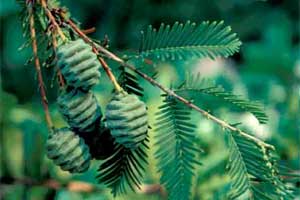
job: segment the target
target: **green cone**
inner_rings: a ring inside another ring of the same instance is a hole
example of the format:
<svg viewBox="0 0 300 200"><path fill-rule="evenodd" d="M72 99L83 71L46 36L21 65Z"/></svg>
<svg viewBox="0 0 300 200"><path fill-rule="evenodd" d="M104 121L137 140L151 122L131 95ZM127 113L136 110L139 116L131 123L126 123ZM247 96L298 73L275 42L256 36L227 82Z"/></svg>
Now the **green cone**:
<svg viewBox="0 0 300 200"><path fill-rule="evenodd" d="M99 69L101 66L97 59L97 56L92 52L92 48L81 39L76 39L78 40L67 42L69 43L59 46L57 53L58 62L57 63L68 85L76 88L80 88L84 90L88 90L99 82L100 74Z"/></svg>
<svg viewBox="0 0 300 200"><path fill-rule="evenodd" d="M94 130L96 126L96 121L101 118L102 114L101 109L95 97L92 92L84 92L74 89L69 91L65 91L60 94L57 100L59 106L59 110L65 118L68 123L74 130L82 132L89 132Z"/></svg>
<svg viewBox="0 0 300 200"><path fill-rule="evenodd" d="M53 160L55 164L59 166L62 170L71 172L72 173L80 173L85 171L89 169L91 157L89 150L89 147L85 144L83 139L82 139L69 129L67 128L63 128L61 129L56 129L54 133L50 135L47 141L47 154L48 158Z"/></svg>
<svg viewBox="0 0 300 200"><path fill-rule="evenodd" d="M148 129L148 120L146 107L144 103L137 98L137 96L130 94L125 93L127 92L122 92L115 95L106 108L106 120L107 126L111 131L111 135L115 138L116 142L121 144L128 148L135 148L146 138Z"/></svg>

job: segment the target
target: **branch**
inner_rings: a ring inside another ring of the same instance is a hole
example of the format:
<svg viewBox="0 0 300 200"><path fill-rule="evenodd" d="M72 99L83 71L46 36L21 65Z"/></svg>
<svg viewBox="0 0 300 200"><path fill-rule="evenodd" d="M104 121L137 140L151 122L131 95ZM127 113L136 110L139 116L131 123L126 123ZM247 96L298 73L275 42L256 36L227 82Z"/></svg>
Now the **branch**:
<svg viewBox="0 0 300 200"><path fill-rule="evenodd" d="M114 60L123 66L128 68L136 73L149 82L163 91L167 94L175 98L183 103L187 106L195 110L203 115L203 116L219 125L224 129L229 129L229 130L237 132L250 140L254 141L256 143L261 146L274 150L273 146L263 142L255 137L251 135L246 133L239 129L212 115L206 111L197 106L188 100L177 94L172 90L166 88L156 81L133 66L134 65L129 64L122 60L121 62Z"/></svg>
<svg viewBox="0 0 300 200"><path fill-rule="evenodd" d="M56 66L57 70L57 76L60 87L64 88L65 86L65 81L60 69L57 67ZM55 55L55 59L54 57L55 63L57 59L56 55L58 54L56 54L57 48L58 44L57 46L57 41L55 32L54 32L50 35L52 35L52 44Z"/></svg>
<svg viewBox="0 0 300 200"><path fill-rule="evenodd" d="M41 5L46 13L47 16L55 28L55 29L60 36L63 41L63 42L67 41L67 38L66 37L57 23L54 17L51 12L48 8L46 0L42 0L40 1Z"/></svg>
<svg viewBox="0 0 300 200"><path fill-rule="evenodd" d="M29 12L30 31L32 43L32 48L34 56L35 68L38 76L39 88L40 94L42 101L43 106L45 114L46 122L48 126L49 130L53 128L53 123L50 114L48 106L48 103L45 90L45 87L42 75L40 61L38 55L38 50L36 38L36 34L34 20L33 12L32 3L28 2L27 6L28 14Z"/></svg>
<svg viewBox="0 0 300 200"><path fill-rule="evenodd" d="M61 17L68 23L75 32L93 47L94 52L98 55L101 53L111 60L113 60L123 66L128 68L136 73L149 82L153 85L157 87L167 94L174 97L175 98L179 101L183 103L187 106L195 110L201 114L208 119L216 123L222 127L224 129L230 129L228 130L233 131L237 132L248 139L253 141L259 145L270 149L274 149L275 148L271 145L267 144L251 135L246 133L239 129L214 116L192 103L188 100L178 95L173 91L163 86L159 83L147 75L140 71L134 66L125 62L125 61L102 46L94 42L87 36L69 19L68 19L61 13ZM99 59L101 63L105 63L103 59L99 57ZM108 68L110 73L111 72L109 68ZM103 65L104 69L106 68Z"/></svg>
<svg viewBox="0 0 300 200"><path fill-rule="evenodd" d="M104 60L103 58L99 57L99 53L96 46L92 44L94 44L92 40L88 37L86 35L83 31L78 28L72 20L66 18L62 12L60 12L61 17L64 19L81 38L92 46L93 52L97 55L98 59L105 71L109 78L113 84L116 90L117 91L121 91L122 89L118 83L115 77L107 64ZM55 28L55 29L60 36L64 42L68 40L67 39L60 28L56 21L56 20L47 6L46 0L41 0L41 4L45 11L49 19ZM94 31L94 29L91 29L87 31L89 34L89 31Z"/></svg>
<svg viewBox="0 0 300 200"><path fill-rule="evenodd" d="M163 86L152 78L145 74L139 70L134 66L125 62L125 61L110 52L107 54L108 50L103 47L99 45L98 50L109 58L115 61L121 65L128 68L136 73L143 78L169 95L172 96L183 103L187 106L195 110L201 114L208 119L216 123L222 127L224 129L228 129L232 131L235 131L247 138L253 141L259 145L274 150L274 146L268 144L247 133L246 133L239 129L214 116L192 103L188 100L178 95L173 91ZM105 49L104 51L101 49Z"/></svg>
<svg viewBox="0 0 300 200"><path fill-rule="evenodd" d="M25 185L33 187L34 186L40 186L55 190L59 190L63 188L74 192L82 192L86 193L95 192L101 192L104 191L95 185L88 183L80 181L73 181L66 183L62 183L58 181L53 179L43 180L41 181L33 179L29 177L21 177L23 178L17 177L0 177L0 184L7 185Z"/></svg>
<svg viewBox="0 0 300 200"><path fill-rule="evenodd" d="M141 194L151 195L159 193L158 194L160 195L163 200L166 199L167 199L167 193L165 189L162 185L158 184L145 184L141 185L141 187L137 192Z"/></svg>
<svg viewBox="0 0 300 200"><path fill-rule="evenodd" d="M55 190L67 189L66 190L74 192L87 193L93 193L97 192L99 193L104 192L104 190L96 185L94 184L89 183L80 181L72 181L65 183L60 182L54 179L40 180L42 181L33 179L30 177L20 177L2 176L4 177L0 177L0 186L5 185L24 185L32 187L37 186L39 186ZM159 184L143 184L140 190L138 190L138 193L146 195L159 194L162 198L163 199L167 199L167 195L165 189Z"/></svg>
<svg viewBox="0 0 300 200"><path fill-rule="evenodd" d="M84 34L88 34L92 33L96 31L96 28L94 27L91 28L83 30L82 31Z"/></svg>
<svg viewBox="0 0 300 200"><path fill-rule="evenodd" d="M71 26L72 30L74 30L83 40L91 45L94 53L97 55L98 59L106 73L113 84L116 90L117 91L121 91L122 89L120 85L118 83L114 75L109 67L102 57L99 56L99 52L96 43L95 43L82 31L76 25L72 20L68 19L67 19L63 16L62 16L69 25ZM60 14L62 15L62 13Z"/></svg>

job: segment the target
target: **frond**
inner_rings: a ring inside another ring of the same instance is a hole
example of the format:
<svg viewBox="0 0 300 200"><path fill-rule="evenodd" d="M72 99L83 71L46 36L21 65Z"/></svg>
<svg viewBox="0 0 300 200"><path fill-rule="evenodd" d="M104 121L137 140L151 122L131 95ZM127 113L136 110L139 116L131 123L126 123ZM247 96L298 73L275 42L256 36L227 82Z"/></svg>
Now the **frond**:
<svg viewBox="0 0 300 200"><path fill-rule="evenodd" d="M293 195L289 189L281 180L276 165L276 161L272 155L274 152L261 146L254 142L243 136L238 132L228 132L229 144L229 161L227 166L228 172L230 176L232 181L231 186L231 190L229 194L230 199L239 199L241 196L248 197L244 199L260 200L289 199L293 199Z"/></svg>
<svg viewBox="0 0 300 200"><path fill-rule="evenodd" d="M166 60L169 59L174 60L181 59L198 58L209 57L213 59L217 57L227 57L239 51L241 43L236 34L231 32L231 26L225 26L223 21L217 22L216 21L212 22L205 21L198 25L189 21L184 24L177 22L172 26L163 24L157 30L150 25L147 30L146 33L142 32L142 39L139 52L141 57L145 58Z"/></svg>
<svg viewBox="0 0 300 200"><path fill-rule="evenodd" d="M200 162L196 159L196 155L202 150L195 148L194 143L195 139L194 131L196 127L195 125L190 123L190 110L187 109L185 105L179 102L172 97L166 96L164 100L164 104L159 107L159 111L157 115L155 127L156 137L155 135L156 141L155 145L159 148L155 151L155 156L158 161L158 170L161 174L161 182L166 188L169 194L169 199L189 199L192 182L192 178L195 174L194 172L196 164Z"/></svg>
<svg viewBox="0 0 300 200"><path fill-rule="evenodd" d="M123 66L120 66L119 69L121 73L120 74L118 78L118 82L123 89L130 94L134 94L141 97L143 96L144 89L141 87L138 81L138 78L133 73Z"/></svg>
<svg viewBox="0 0 300 200"><path fill-rule="evenodd" d="M295 183L300 182L300 173L299 175L298 171L292 169L283 164L281 164L278 166L279 170L280 176L285 176L284 181L291 184L297 184ZM300 190L300 188L297 189Z"/></svg>
<svg viewBox="0 0 300 200"><path fill-rule="evenodd" d="M240 96L232 94L232 93L227 91L220 85L216 85L216 83L212 81L207 79L203 79L198 75L194 75L188 74L186 77L186 81L182 84L180 88L175 91L177 93L181 93L179 94L185 93L204 94L210 95L216 97L221 100L225 102L227 102L234 106L240 110L245 112L249 112L253 114L261 124L265 124L268 120L268 118L261 103L256 101L250 101Z"/></svg>
<svg viewBox="0 0 300 200"><path fill-rule="evenodd" d="M25 1L18 0L17 3L21 6L19 16L22 23L23 35L25 37L30 37L30 25L29 27L30 13L28 12L28 8L32 8L33 9L33 13L32 13L34 20L35 25L35 29L37 37L41 37L38 39L42 39L44 35L45 37L45 32L47 24L47 20L46 18L43 10L36 2L32 1L33 2L28 1L28 3ZM28 43L31 43L31 39L30 42Z"/></svg>
<svg viewBox="0 0 300 200"><path fill-rule="evenodd" d="M137 149L133 150L128 149L121 145L117 144L116 145L114 154L103 162L98 169L99 175L97 176L99 183L103 183L107 186L111 188L111 191L114 196L125 193L129 190L135 191L141 183L147 162L147 155L146 151L148 148L147 143L149 139L145 139L141 145Z"/></svg>
<svg viewBox="0 0 300 200"><path fill-rule="evenodd" d="M17 1L21 8L20 14L20 18L22 25L23 36L26 40L24 42L18 50L22 50L26 48L31 47L32 43L30 26L30 22L31 16L34 21L34 30L36 35L35 38L37 42L38 50L38 56L41 61L42 65L47 67L52 65L55 56L52 48L51 50L52 43L52 39L47 29L49 23L41 6L35 1ZM32 58L29 58L26 64L32 63Z"/></svg>

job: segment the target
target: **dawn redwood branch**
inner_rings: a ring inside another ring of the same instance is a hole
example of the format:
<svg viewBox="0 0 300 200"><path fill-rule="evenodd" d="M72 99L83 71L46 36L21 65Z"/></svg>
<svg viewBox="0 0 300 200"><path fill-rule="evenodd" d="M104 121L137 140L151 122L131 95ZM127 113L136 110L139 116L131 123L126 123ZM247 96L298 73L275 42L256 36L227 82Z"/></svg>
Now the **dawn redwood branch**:
<svg viewBox="0 0 300 200"><path fill-rule="evenodd" d="M106 73L113 84L116 90L117 91L121 91L122 89L120 85L118 83L114 75L109 67L103 58L99 56L99 54L98 45L97 45L78 27L76 25L73 21L69 19L65 19L65 20L70 26L85 42L89 43L92 47L93 52L97 55L98 59Z"/></svg>
<svg viewBox="0 0 300 200"><path fill-rule="evenodd" d="M38 78L40 95L42 100L43 109L44 109L47 126L48 126L49 130L52 130L53 128L53 123L50 114L48 105L48 101L46 95L45 87L42 74L40 62L38 55L38 50L36 36L35 26L33 12L32 3L29 2L27 5L27 9L29 14L30 32L32 44L32 48L34 57L35 68L37 73Z"/></svg>
<svg viewBox="0 0 300 200"><path fill-rule="evenodd" d="M66 37L57 23L54 17L48 7L47 4L46 0L41 0L40 2L42 7L43 7L44 10L51 23L52 23L55 29L60 36L63 42L66 42L67 40L67 38Z"/></svg>
<svg viewBox="0 0 300 200"><path fill-rule="evenodd" d="M171 89L165 87L149 76L139 70L134 66L122 60L122 62L119 62L115 60L117 62L123 66L128 68L133 71L153 85L157 87L167 94L175 98L179 101L183 103L187 106L202 114L203 116L219 125L224 129L227 129L234 132L237 132L250 140L254 141L256 143L260 146L262 146L273 150L276 149L272 145L265 143L259 139L249 134L244 132L241 130L218 118L206 111L194 104L192 102L177 94L172 90L169 90Z"/></svg>
<svg viewBox="0 0 300 200"><path fill-rule="evenodd" d="M58 82L60 87L63 88L65 87L65 81L60 69L57 67L56 66L57 70L57 74ZM56 55L57 53L57 46L58 46L56 37L56 33L55 32L51 34L52 36L52 44L55 56L54 60L56 63L57 59Z"/></svg>
<svg viewBox="0 0 300 200"><path fill-rule="evenodd" d="M108 58L133 71L153 85L157 87L167 94L175 98L182 103L198 112L208 119L214 122L220 126L224 129L227 129L231 131L236 132L254 142L258 145L265 148L275 150L274 146L270 145L255 137L245 132L214 116L208 112L199 107L183 97L177 94L171 89L165 87L155 80L149 76L139 70L134 66L126 62L122 59L99 44L96 43L83 33L80 29L76 24L71 21L73 20L67 19L62 13L61 16L71 27L79 36L92 46L94 52L98 54L100 53L104 55ZM99 57L101 63L105 63L104 59ZM109 69L108 67L109 71L112 71Z"/></svg>

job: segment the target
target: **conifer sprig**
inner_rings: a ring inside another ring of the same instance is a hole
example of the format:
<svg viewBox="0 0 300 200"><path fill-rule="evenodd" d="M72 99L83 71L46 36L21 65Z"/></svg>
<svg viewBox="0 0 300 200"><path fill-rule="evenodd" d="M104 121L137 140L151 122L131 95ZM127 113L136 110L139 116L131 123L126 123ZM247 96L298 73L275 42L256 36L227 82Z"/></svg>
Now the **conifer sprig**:
<svg viewBox="0 0 300 200"><path fill-rule="evenodd" d="M231 32L231 27L227 26L224 26L224 21L217 22L215 21L211 22L205 21L198 25L189 21L188 20L185 24L177 22L171 26L169 25L161 24L158 30L157 30L150 25L145 33L142 31L142 39L139 52L141 57L153 59L160 59L164 61L169 60L200 58L208 57L213 59L217 57L227 57L237 52L238 52L241 43L236 34Z"/></svg>

